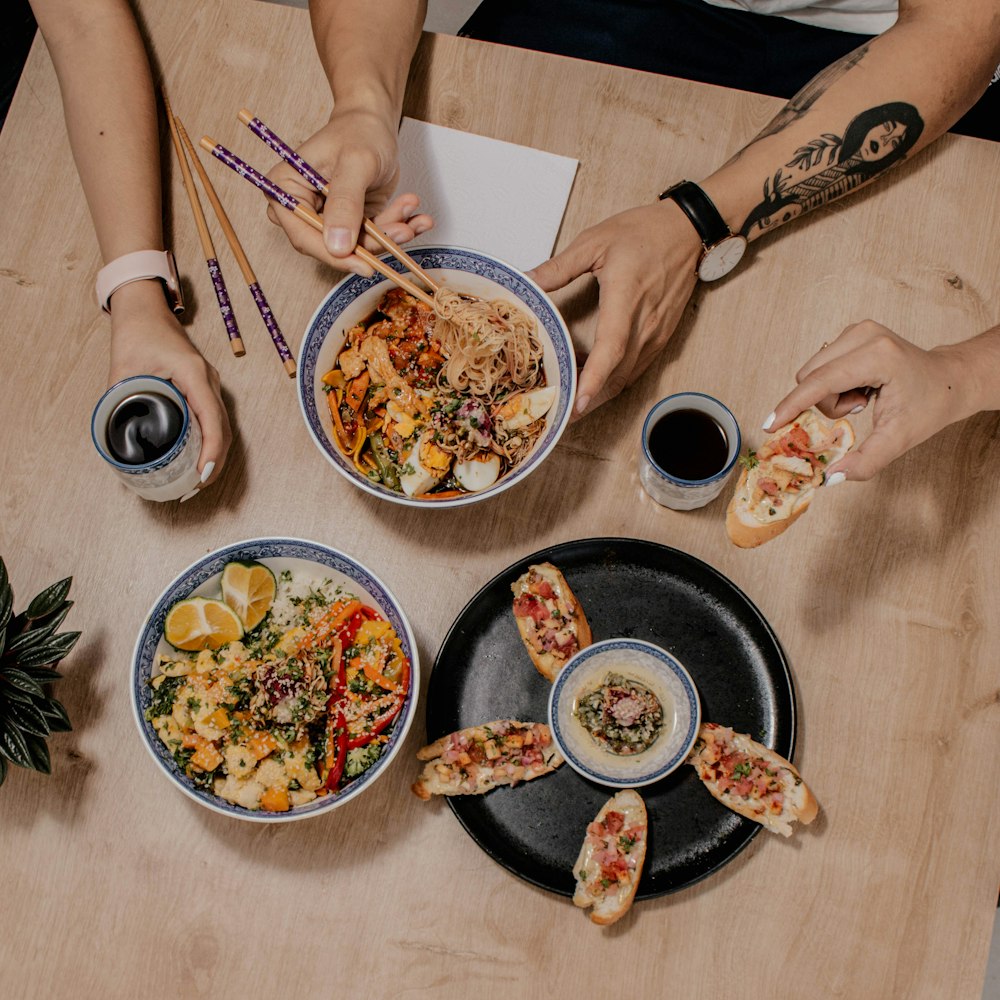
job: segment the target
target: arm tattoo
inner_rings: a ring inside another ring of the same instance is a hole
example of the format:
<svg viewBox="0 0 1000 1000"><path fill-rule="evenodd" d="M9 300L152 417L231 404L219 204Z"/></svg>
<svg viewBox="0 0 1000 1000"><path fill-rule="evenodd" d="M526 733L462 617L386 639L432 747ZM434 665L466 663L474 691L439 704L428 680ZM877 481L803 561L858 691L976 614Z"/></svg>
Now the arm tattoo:
<svg viewBox="0 0 1000 1000"><path fill-rule="evenodd" d="M824 133L798 149L790 161L763 182L763 200L750 213L741 228L742 235L751 238L815 208L828 203L861 186L906 156L918 139L925 125L914 106L901 102L893 102L865 110L851 121L842 137L831 133Z"/></svg>

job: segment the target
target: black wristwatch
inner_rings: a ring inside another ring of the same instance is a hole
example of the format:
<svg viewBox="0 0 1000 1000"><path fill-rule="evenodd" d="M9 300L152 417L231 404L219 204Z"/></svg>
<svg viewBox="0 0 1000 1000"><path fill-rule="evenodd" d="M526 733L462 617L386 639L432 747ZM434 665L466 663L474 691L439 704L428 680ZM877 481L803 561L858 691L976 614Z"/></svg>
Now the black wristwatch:
<svg viewBox="0 0 1000 1000"><path fill-rule="evenodd" d="M699 279L706 281L715 280L727 274L737 266L746 251L747 241L742 235L734 235L707 194L695 183L684 180L661 192L659 200L671 199L683 210L691 222L703 244L703 252L696 269Z"/></svg>

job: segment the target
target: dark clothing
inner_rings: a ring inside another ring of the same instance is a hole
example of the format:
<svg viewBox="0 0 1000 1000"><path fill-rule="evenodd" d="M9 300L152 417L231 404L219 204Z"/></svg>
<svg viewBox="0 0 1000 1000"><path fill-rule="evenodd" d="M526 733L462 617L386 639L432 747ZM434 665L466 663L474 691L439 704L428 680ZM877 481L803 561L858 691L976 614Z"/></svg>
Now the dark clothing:
<svg viewBox="0 0 1000 1000"><path fill-rule="evenodd" d="M484 0L459 32L463 36L770 95L789 99L825 67L847 55L872 37L802 24L780 17L719 8L698 0ZM994 84L972 110L952 128L952 132L1000 141L1000 84Z"/></svg>
<svg viewBox="0 0 1000 1000"><path fill-rule="evenodd" d="M3 125L36 31L36 24L27 0L11 0L5 14L5 30L0 41L0 128Z"/></svg>

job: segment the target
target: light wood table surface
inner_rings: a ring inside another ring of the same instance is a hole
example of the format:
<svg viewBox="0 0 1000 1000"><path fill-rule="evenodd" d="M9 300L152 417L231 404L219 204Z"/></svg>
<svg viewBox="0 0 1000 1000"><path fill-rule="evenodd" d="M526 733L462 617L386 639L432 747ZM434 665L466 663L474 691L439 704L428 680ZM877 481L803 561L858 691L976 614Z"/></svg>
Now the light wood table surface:
<svg viewBox="0 0 1000 1000"><path fill-rule="evenodd" d="M0 226L0 310L6 374L0 400L0 549L15 585L17 611L41 586L73 574L71 628L84 632L57 688L75 731L51 739L52 777L14 769L0 793L0 980L5 997L468 997L486 990L501 996L980 998L1000 876L1000 796L997 792L1000 515L994 413L949 429L871 481L820 495L809 516L781 539L755 552L734 549L722 530L726 498L687 514L659 508L640 489L636 455L644 413L657 399L682 388L709 392L731 405L750 444L802 361L851 321L872 316L924 345L973 335L997 321L1000 145L949 136L873 189L755 243L747 265L717 287L700 288L662 358L628 394L571 427L547 463L524 483L487 503L447 513L397 508L353 489L319 457L300 416L295 383L284 375L221 238L218 245L248 349L242 360L229 354L177 169L170 167L170 236L193 297L189 333L221 373L237 437L221 482L187 505L145 503L117 484L88 439L90 412L106 383L108 324L93 300L98 251L65 136L59 93L45 47L37 41L0 142L0 170L8 197ZM440 641L471 594L506 566L549 544L603 535L647 539L684 550L718 569L746 593L771 623L790 659L800 709L795 759L822 804L819 820L787 841L763 832L728 867L686 890L640 903L622 923L605 932L563 898L530 886L492 861L461 828L444 802L420 803L409 791L424 733L422 706L402 752L371 791L322 819L263 828L212 814L171 789L143 750L130 715L128 678L134 638L152 601L180 569L212 549L241 538L282 534L317 539L358 557L392 588L409 614L419 643L423 690ZM649 201L678 177L700 178L762 128L778 100L441 36L425 36L414 64L405 111L410 116L575 157L581 164L558 244L618 209ZM261 166L272 162L235 117L247 105L295 144L323 122L328 99L305 12L242 0L140 2L158 68L192 137L206 132ZM293 350L334 275L292 251L249 186L211 162L208 167ZM594 331L594 292L578 288L558 299L582 345Z"/></svg>

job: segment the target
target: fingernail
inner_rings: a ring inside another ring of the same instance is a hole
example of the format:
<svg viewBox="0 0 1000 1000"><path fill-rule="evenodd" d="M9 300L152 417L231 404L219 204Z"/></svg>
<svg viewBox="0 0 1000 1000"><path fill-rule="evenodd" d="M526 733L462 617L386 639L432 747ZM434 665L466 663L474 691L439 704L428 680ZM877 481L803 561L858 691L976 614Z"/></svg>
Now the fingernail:
<svg viewBox="0 0 1000 1000"><path fill-rule="evenodd" d="M857 404L854 408L850 410L850 414L855 415L862 412L865 408L865 404Z"/></svg>
<svg viewBox="0 0 1000 1000"><path fill-rule="evenodd" d="M769 431L775 419L776 414L773 411L765 420L762 425L762 430Z"/></svg>
<svg viewBox="0 0 1000 1000"><path fill-rule="evenodd" d="M590 397L586 395L582 395L578 397L576 406L577 412L581 414L585 413L590 402Z"/></svg>
<svg viewBox="0 0 1000 1000"><path fill-rule="evenodd" d="M333 256L345 256L350 253L353 247L353 242L351 234L346 228L336 228L328 231L325 235L325 240L327 248Z"/></svg>
<svg viewBox="0 0 1000 1000"><path fill-rule="evenodd" d="M199 490L197 487L180 498L180 503L185 502L198 494Z"/></svg>
<svg viewBox="0 0 1000 1000"><path fill-rule="evenodd" d="M200 478L200 481L203 485L211 476L215 467L215 461L209 461L203 468Z"/></svg>
<svg viewBox="0 0 1000 1000"><path fill-rule="evenodd" d="M422 234L432 228L431 224L425 221L418 221L413 224L412 228L417 235Z"/></svg>
<svg viewBox="0 0 1000 1000"><path fill-rule="evenodd" d="M847 479L846 474L840 471L838 471L828 476L825 480L824 485L827 486L833 486L841 484Z"/></svg>

